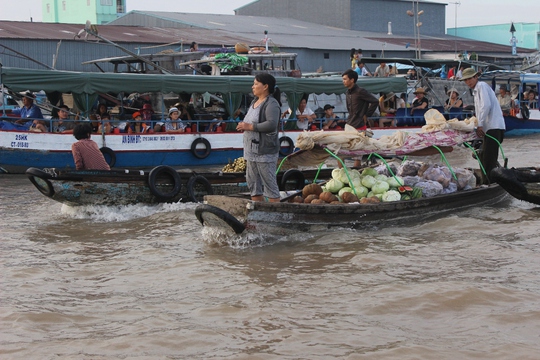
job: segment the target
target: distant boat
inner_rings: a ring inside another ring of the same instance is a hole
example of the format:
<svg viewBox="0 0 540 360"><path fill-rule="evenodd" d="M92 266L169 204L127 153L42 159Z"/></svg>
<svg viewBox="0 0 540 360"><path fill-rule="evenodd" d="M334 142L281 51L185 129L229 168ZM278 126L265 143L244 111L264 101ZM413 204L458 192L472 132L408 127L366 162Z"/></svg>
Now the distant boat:
<svg viewBox="0 0 540 360"><path fill-rule="evenodd" d="M2 67L0 71L3 85L15 92L30 90L35 92L43 90L47 94L70 93L83 112L89 112L100 93L109 94L146 92L165 93L220 93L223 97L225 109L232 115L240 105L241 96L250 93L253 82L253 76L207 76L148 74L83 73L62 71L22 69ZM189 130L183 133L107 134L93 134L92 138L103 150L110 165L124 169L150 169L159 165L165 165L177 168L199 166L223 165L243 155L242 134L236 131L236 121L225 119L215 132L204 132L208 119L193 119ZM23 173L30 167L42 168L75 169L70 146L75 140L72 134L42 133L3 128L0 120L0 172ZM284 77L278 79L278 85L282 93L298 102L304 93L343 94L346 90L340 77L312 79ZM373 92L388 91L400 92L406 89L406 79L366 79L362 86ZM279 132L281 147L280 155L285 156L292 152L300 130L286 130L284 126ZM376 137L396 132L394 127L374 131ZM287 120L286 126L294 125L295 119ZM14 118L4 117L6 121Z"/></svg>

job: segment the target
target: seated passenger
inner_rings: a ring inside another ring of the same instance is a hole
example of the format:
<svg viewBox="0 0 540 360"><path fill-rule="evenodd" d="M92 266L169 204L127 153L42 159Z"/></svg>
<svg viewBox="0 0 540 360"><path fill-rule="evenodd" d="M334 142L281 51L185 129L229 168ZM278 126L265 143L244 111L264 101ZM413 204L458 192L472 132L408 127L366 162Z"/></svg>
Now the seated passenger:
<svg viewBox="0 0 540 360"><path fill-rule="evenodd" d="M98 129L98 133L103 133L107 134L111 133L113 128L112 127L110 123L110 115L107 113L100 115L100 121L101 119Z"/></svg>
<svg viewBox="0 0 540 360"><path fill-rule="evenodd" d="M147 133L150 129L150 127L142 120L142 116L140 112L135 112L132 116L133 121L131 121L127 122L125 130L128 134L139 133Z"/></svg>
<svg viewBox="0 0 540 360"><path fill-rule="evenodd" d="M105 159L96 142L90 139L92 129L90 123L86 122L76 124L73 130L73 135L78 141L72 144L72 152L75 164L77 170L111 170Z"/></svg>
<svg viewBox="0 0 540 360"><path fill-rule="evenodd" d="M390 76L390 69L386 63L387 62L381 62L379 66L378 65L374 73L374 77L386 77Z"/></svg>
<svg viewBox="0 0 540 360"><path fill-rule="evenodd" d="M510 110L514 107L514 103L506 86L507 85L500 85L499 90L499 94L497 97L499 104L504 115L508 115L510 114Z"/></svg>
<svg viewBox="0 0 540 360"><path fill-rule="evenodd" d="M459 96L458 90L454 88L450 88L452 89L448 90L447 94L449 97L446 101L444 107L446 111L450 111L450 109L455 108L463 108L463 102L461 98Z"/></svg>
<svg viewBox="0 0 540 360"><path fill-rule="evenodd" d="M98 120L102 120L102 116L108 114L109 114L106 104L100 103L98 106L96 113L95 112L96 117Z"/></svg>
<svg viewBox="0 0 540 360"><path fill-rule="evenodd" d="M332 129L336 130L341 129L343 128L345 124L345 120L344 119L340 119L333 111L335 107L329 104L326 104L323 109L324 109L324 115L322 119L322 123L323 127L321 127L325 130L332 130Z"/></svg>
<svg viewBox="0 0 540 360"><path fill-rule="evenodd" d="M414 110L423 109L427 109L429 105L429 101L425 96L426 92L425 92L424 88L420 87L418 88L417 88L415 92L412 93L416 95L416 97L413 101L412 106L410 113L412 116L414 112Z"/></svg>
<svg viewBox="0 0 540 360"><path fill-rule="evenodd" d="M379 127L384 127L387 123L391 128L396 126L394 117L397 110L397 103L395 93L391 92L386 94L382 93L379 99L379 106L380 112Z"/></svg>
<svg viewBox="0 0 540 360"><path fill-rule="evenodd" d="M34 123L33 119L43 119L43 116L39 107L34 104L35 95L31 92L25 92L22 99L23 104L23 108L13 109L12 114L20 117L20 119L16 120L15 123L20 125L24 125L29 129ZM38 124L41 124L41 122L36 122L36 129Z"/></svg>
<svg viewBox="0 0 540 360"><path fill-rule="evenodd" d="M183 133L185 130L185 123L184 125L181 119L179 119L180 115L178 108L174 107L172 107L169 111L169 118L165 120L164 124L162 128L162 131L169 133Z"/></svg>
<svg viewBox="0 0 540 360"><path fill-rule="evenodd" d="M300 102L296 111L297 124L296 125L298 129L303 130L308 130L311 124L316 118L315 114L307 105L307 98L302 98ZM289 114L293 111L289 108L285 113L284 111L283 117Z"/></svg>
<svg viewBox="0 0 540 360"><path fill-rule="evenodd" d="M75 126L75 123L71 121L64 121L69 119L69 108L66 104L59 107L58 114L58 119L52 119L53 121L52 125L51 132L60 133L72 133Z"/></svg>
<svg viewBox="0 0 540 360"><path fill-rule="evenodd" d="M152 107L152 105L148 103L144 104L142 109L141 110L142 119L147 123L149 124L151 121L154 113Z"/></svg>
<svg viewBox="0 0 540 360"><path fill-rule="evenodd" d="M527 102L528 103L526 103L529 109L538 109L538 100L537 100L535 91L531 89L527 94L527 99L526 97Z"/></svg>
<svg viewBox="0 0 540 360"><path fill-rule="evenodd" d="M29 131L34 132L48 132L48 128L45 120L34 119L32 122L32 124L30 126Z"/></svg>

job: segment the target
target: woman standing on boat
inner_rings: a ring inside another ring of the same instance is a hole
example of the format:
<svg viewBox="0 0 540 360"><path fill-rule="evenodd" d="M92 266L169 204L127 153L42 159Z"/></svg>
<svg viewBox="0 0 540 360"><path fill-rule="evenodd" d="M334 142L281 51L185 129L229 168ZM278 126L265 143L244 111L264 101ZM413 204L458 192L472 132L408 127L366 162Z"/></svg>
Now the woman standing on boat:
<svg viewBox="0 0 540 360"><path fill-rule="evenodd" d="M262 73L255 76L254 83L252 89L255 99L251 104L243 121L237 125L237 131L243 131L244 158L247 160L246 179L253 201L264 201L265 196L271 202L280 202L280 195L276 177L276 170L279 152L278 128L281 115L281 111L278 101L273 97L276 81L273 76L267 73Z"/></svg>

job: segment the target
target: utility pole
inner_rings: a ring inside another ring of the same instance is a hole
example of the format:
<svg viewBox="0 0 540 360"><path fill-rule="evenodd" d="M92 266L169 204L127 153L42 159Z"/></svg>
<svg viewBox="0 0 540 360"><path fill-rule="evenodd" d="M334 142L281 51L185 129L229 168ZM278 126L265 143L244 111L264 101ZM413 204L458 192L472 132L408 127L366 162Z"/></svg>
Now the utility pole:
<svg viewBox="0 0 540 360"><path fill-rule="evenodd" d="M450 2L450 4L454 4L455 6L455 21L454 34L455 40L454 38L455 48L455 60L457 60L457 7L461 4L458 0L458 2Z"/></svg>

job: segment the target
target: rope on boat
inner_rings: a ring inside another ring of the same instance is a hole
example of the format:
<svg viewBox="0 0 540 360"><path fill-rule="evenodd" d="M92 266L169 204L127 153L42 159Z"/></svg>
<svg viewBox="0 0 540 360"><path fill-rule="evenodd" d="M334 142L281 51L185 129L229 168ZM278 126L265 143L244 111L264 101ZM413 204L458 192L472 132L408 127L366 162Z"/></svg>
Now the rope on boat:
<svg viewBox="0 0 540 360"><path fill-rule="evenodd" d="M392 176L400 186L402 186L404 185L396 176L386 161L383 157L376 153L371 153L368 157L368 162L372 155L374 155L380 159L385 165L387 169Z"/></svg>
<svg viewBox="0 0 540 360"><path fill-rule="evenodd" d="M497 143L501 152L501 155L504 161L505 166L503 167L507 167L507 165L508 159L505 157L504 152L502 146L502 144L494 137L486 133L485 135L492 139L493 140Z"/></svg>
<svg viewBox="0 0 540 360"><path fill-rule="evenodd" d="M350 184L352 184L352 181L349 175L349 173L346 166L341 158L340 158L327 148L325 148L323 149L333 157L337 159L342 165ZM358 195L354 186L352 186L352 189L354 193L354 195L358 197Z"/></svg>
<svg viewBox="0 0 540 360"><path fill-rule="evenodd" d="M471 149L475 155L475 157L477 160L479 164L481 170L484 175L486 175L486 172L482 164L479 155L478 157L478 152L469 144L465 142L466 143L462 143Z"/></svg>
<svg viewBox="0 0 540 360"><path fill-rule="evenodd" d="M434 145L432 146L439 151L441 155L441 159L445 162L448 168L452 174L454 178L456 181L458 180L457 177L454 172L452 168L446 158L443 152L438 146Z"/></svg>

